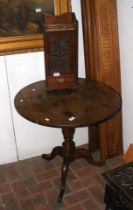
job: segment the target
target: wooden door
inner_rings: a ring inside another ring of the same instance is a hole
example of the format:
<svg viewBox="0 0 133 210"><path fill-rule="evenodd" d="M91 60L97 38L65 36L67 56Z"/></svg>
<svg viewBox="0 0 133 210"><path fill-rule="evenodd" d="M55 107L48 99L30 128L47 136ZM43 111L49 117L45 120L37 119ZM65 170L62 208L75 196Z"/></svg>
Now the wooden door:
<svg viewBox="0 0 133 210"><path fill-rule="evenodd" d="M120 78L120 68L119 47L118 32L117 23L117 19L116 0L81 0L82 17L83 25L84 44L85 54L86 76L88 79L92 79L100 81L105 83L109 85L115 89L120 93L121 89ZM99 126L94 127L89 130L89 136L90 142L92 142L90 146L93 148L100 146L101 159L105 159L113 157L120 154L122 151L122 132L121 113L118 113L113 119L106 122Z"/></svg>

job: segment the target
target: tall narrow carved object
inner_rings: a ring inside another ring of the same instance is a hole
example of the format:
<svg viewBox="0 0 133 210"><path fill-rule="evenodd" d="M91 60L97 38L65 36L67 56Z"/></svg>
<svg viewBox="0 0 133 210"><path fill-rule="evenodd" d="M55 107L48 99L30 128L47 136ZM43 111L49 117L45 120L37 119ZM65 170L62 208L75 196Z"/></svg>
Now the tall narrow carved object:
<svg viewBox="0 0 133 210"><path fill-rule="evenodd" d="M117 23L117 19L116 0L81 0L83 27L84 38L85 52L86 76L88 79L92 79L100 81L105 83L109 85L115 89L120 93L121 89L120 86L120 70L119 47L118 32ZM122 126L121 113L119 113L111 120L99 126L92 128L90 128L89 137L94 144L90 145L93 147L100 145L101 158L104 159L110 158L119 155L122 151Z"/></svg>
<svg viewBox="0 0 133 210"><path fill-rule="evenodd" d="M58 16L47 14L44 15L44 31L45 37L44 35L45 45L45 63L46 75L47 89L48 91L60 89L74 89L77 87L78 65L78 22L76 19L75 14L71 12L67 12Z"/></svg>

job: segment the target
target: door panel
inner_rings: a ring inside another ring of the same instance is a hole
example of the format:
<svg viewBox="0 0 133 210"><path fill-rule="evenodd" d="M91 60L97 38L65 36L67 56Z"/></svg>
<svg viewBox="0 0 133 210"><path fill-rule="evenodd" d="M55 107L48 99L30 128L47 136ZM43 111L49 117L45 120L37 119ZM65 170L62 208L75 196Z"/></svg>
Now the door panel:
<svg viewBox="0 0 133 210"><path fill-rule="evenodd" d="M8 84L6 75L6 71L5 60L3 56L1 56L0 59L0 164L8 163L9 162L13 162L17 160L17 152L15 143L15 139L13 127L11 110L10 103L10 99L8 89Z"/></svg>

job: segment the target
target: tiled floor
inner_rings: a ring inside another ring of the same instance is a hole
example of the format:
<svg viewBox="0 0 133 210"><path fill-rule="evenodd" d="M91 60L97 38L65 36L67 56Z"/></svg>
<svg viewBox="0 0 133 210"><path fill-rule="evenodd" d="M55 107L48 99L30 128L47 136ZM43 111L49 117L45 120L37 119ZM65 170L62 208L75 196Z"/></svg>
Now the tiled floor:
<svg viewBox="0 0 133 210"><path fill-rule="evenodd" d="M107 161L104 166L100 167L93 166L89 164L84 160L77 160L70 165L70 166L64 198L62 203L60 205L57 201L57 196L59 191L62 159L58 157L51 161L44 161L41 157L37 157L5 165L0 166L0 210L103 210L105 209L103 201L105 183L101 176L103 172L111 169L123 164L124 162L120 156Z"/></svg>

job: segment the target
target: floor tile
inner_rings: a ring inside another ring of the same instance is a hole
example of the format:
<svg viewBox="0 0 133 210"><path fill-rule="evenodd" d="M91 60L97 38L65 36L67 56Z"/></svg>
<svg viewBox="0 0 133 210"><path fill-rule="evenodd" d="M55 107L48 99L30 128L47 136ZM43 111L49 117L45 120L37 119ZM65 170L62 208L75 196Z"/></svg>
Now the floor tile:
<svg viewBox="0 0 133 210"><path fill-rule="evenodd" d="M64 197L63 201L61 204L57 202L57 199L60 188L61 180L61 170L62 160L60 157L56 157L54 160L48 161L45 160L40 157L36 157L25 160L17 161L19 162L4 165L0 166L0 210L104 210L105 208L103 200L104 197L105 183L101 175L104 172L121 165L124 163L121 155L112 159L107 160L105 165L100 167L93 166L89 164L85 160L81 159L77 160L70 164Z"/></svg>

